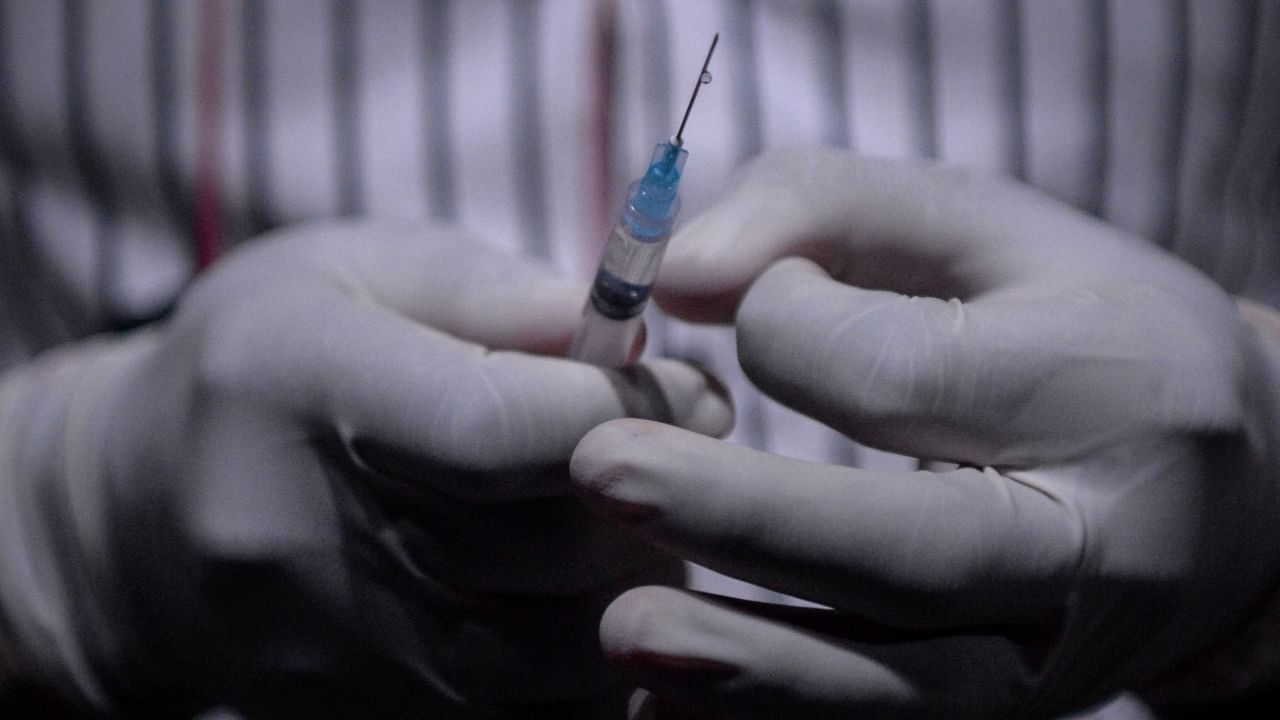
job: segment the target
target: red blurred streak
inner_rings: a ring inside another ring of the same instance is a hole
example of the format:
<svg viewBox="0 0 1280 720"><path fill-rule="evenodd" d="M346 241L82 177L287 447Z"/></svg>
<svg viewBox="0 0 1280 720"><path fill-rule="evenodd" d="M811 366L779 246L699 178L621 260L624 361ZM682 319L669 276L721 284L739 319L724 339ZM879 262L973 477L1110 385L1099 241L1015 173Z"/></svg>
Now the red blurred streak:
<svg viewBox="0 0 1280 720"><path fill-rule="evenodd" d="M613 223L615 211L613 195L610 181L612 177L611 126L615 80L614 74L617 43L617 6L615 0L597 0L594 23L591 67L594 71L591 97L588 109L591 147L588 160L588 178L593 189L587 246L581 256L583 274L589 278L594 273Z"/></svg>
<svg viewBox="0 0 1280 720"><path fill-rule="evenodd" d="M193 231L197 272L203 270L216 261L222 250L222 236L218 166L220 155L220 140L223 80L223 5L221 0L202 0L200 8L200 41L197 83L197 120L198 124L195 186L193 216Z"/></svg>

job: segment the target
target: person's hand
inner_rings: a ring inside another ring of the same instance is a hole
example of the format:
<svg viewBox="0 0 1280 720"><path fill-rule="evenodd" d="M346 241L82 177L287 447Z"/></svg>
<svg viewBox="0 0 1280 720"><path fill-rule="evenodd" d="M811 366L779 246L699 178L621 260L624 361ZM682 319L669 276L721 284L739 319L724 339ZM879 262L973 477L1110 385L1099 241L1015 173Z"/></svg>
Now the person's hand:
<svg viewBox="0 0 1280 720"><path fill-rule="evenodd" d="M596 424L626 415L668 421L701 433L727 433L733 412L717 385L691 366L661 359L614 372L551 356L566 349L587 290L527 261L487 252L460 231L385 224L331 224L290 229L233 253L190 289L166 325L133 338L66 350L8 378L0 401L4 559L0 561L1 644L18 679L75 690L87 704L131 712L224 702L254 717L460 717L467 707L494 714L505 707L590 700L615 688L595 638L606 603L631 584L678 580L680 562L631 538L582 508L568 481L567 462L577 441Z"/></svg>
<svg viewBox="0 0 1280 720"><path fill-rule="evenodd" d="M780 457L640 420L615 420L590 432L575 450L570 473L590 504L657 546L723 572L827 607L777 609L660 587L630 590L611 605L600 628L605 651L681 717L1042 717L1077 710L1180 666L1232 634L1276 581L1280 561L1279 352L1264 345L1227 295L1203 275L1157 248L1024 187L941 168L862 159L832 150L771 154L752 164L739 187L673 238L655 295L668 311L692 320L736 321L739 362L764 392L868 445L958 467L934 472L871 472Z"/></svg>

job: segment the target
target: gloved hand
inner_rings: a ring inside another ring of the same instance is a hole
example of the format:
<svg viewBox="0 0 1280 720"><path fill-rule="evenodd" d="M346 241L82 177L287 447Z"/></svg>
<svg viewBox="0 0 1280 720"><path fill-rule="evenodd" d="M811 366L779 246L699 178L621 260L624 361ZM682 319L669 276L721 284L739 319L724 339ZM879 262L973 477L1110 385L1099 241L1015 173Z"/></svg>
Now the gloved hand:
<svg viewBox="0 0 1280 720"><path fill-rule="evenodd" d="M729 321L735 310L739 359L749 378L772 396L868 445L959 467L939 472L870 472L779 457L640 420L613 420L587 434L574 453L570 473L592 505L658 546L725 573L820 604L827 608L772 608L663 588L633 589L612 604L601 623L604 650L664 702L703 718L1047 717L1082 708L1182 665L1233 633L1275 584L1280 561L1279 346L1265 343L1212 281L1157 248L1026 188L946 169L865 159L827 149L770 154L751 165L740 185L672 240L656 296L667 310L693 320Z"/></svg>
<svg viewBox="0 0 1280 720"><path fill-rule="evenodd" d="M92 341L48 356L5 377L0 392L0 644L13 677L75 695L83 705L128 715L185 710L216 702L238 706L251 717L463 717L467 708L489 717L505 707L590 699L616 688L595 640L599 617L609 600L631 584L679 579L679 562L625 535L583 509L568 483L567 462L576 442L594 425L626 414L674 422L697 433L727 433L733 413L715 384L686 364L661 360L614 372L548 356L565 350L587 290L527 261L486 252L459 231L384 224L334 224L289 229L234 253L191 288L165 326L124 339Z"/></svg>

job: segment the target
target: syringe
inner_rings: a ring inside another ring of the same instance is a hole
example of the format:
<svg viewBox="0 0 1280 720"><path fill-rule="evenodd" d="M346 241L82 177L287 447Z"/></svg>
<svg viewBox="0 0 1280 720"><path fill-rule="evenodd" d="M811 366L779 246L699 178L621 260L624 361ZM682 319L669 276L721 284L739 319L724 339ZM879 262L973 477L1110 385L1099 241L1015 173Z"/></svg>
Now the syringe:
<svg viewBox="0 0 1280 720"><path fill-rule="evenodd" d="M572 358L607 367L620 367L630 361L644 310L680 205L677 189L688 152L683 149L682 134L700 87L712 80L708 67L718 41L718 32L713 39L694 90L676 134L669 141L657 145L645 174L631 184L618 219L607 241L581 321L573 337L570 352Z"/></svg>

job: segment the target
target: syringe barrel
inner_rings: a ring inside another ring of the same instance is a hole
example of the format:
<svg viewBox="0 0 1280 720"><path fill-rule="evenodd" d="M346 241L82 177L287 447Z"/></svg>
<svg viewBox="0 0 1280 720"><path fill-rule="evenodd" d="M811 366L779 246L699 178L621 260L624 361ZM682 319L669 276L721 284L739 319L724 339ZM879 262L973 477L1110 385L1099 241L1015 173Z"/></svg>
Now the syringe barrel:
<svg viewBox="0 0 1280 720"><path fill-rule="evenodd" d="M631 358L637 336L643 321L639 314L623 321L609 318L600 313L589 301L584 307L582 320L575 331L570 351L570 358L602 367L623 367Z"/></svg>
<svg viewBox="0 0 1280 720"><path fill-rule="evenodd" d="M644 175L630 186L618 219L606 243L589 298L583 312L583 319L575 333L570 351L570 357L604 366L615 367L625 365L630 358L645 307L679 208L678 185L688 153L681 146L659 142Z"/></svg>
<svg viewBox="0 0 1280 720"><path fill-rule="evenodd" d="M612 230L583 312L583 318L575 333L570 351L570 357L603 366L616 367L624 365L629 360L641 322L641 316L646 305L669 238L668 234L642 239L630 233L621 220Z"/></svg>

